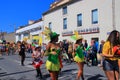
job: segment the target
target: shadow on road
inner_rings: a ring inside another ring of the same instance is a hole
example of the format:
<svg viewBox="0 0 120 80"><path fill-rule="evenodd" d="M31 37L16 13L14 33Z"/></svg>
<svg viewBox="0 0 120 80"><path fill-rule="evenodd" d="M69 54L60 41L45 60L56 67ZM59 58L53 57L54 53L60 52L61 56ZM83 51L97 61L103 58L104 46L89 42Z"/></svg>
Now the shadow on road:
<svg viewBox="0 0 120 80"><path fill-rule="evenodd" d="M30 56L26 56L26 58L33 58Z"/></svg>
<svg viewBox="0 0 120 80"><path fill-rule="evenodd" d="M62 71L63 72L69 72L77 70L78 69L71 69Z"/></svg>
<svg viewBox="0 0 120 80"><path fill-rule="evenodd" d="M92 76L86 80L103 80L99 78L103 77L105 77L99 74L98 74L94 76Z"/></svg>
<svg viewBox="0 0 120 80"><path fill-rule="evenodd" d="M30 70L24 71L11 73L7 74L7 73L0 74L0 77L12 75L17 74L25 73L30 72L35 70L34 69Z"/></svg>
<svg viewBox="0 0 120 80"><path fill-rule="evenodd" d="M44 78L46 78L46 79L50 77L50 74L46 74L42 76L44 76Z"/></svg>
<svg viewBox="0 0 120 80"><path fill-rule="evenodd" d="M0 60L1 60L5 59L1 57Z"/></svg>

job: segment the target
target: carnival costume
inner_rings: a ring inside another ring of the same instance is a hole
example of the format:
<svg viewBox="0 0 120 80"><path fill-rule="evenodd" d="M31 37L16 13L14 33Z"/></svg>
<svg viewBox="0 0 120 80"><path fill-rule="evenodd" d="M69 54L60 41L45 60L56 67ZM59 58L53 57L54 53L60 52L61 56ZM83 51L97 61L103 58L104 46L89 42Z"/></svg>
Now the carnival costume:
<svg viewBox="0 0 120 80"><path fill-rule="evenodd" d="M83 50L82 46L78 46L75 51L74 60L74 61L79 63L80 62L84 62L84 57ZM75 40L82 39L82 36L78 35L78 31L74 31L74 34L76 34L70 37Z"/></svg>
<svg viewBox="0 0 120 80"><path fill-rule="evenodd" d="M79 46L78 46L75 52L75 54L74 61L79 62L84 62L84 56L82 48Z"/></svg>
<svg viewBox="0 0 120 80"><path fill-rule="evenodd" d="M46 66L47 70L52 71L59 71L60 69L60 64L59 60L58 56L59 58L60 49L57 49L51 48L51 50L48 54L48 60L46 62ZM55 51L57 53L55 54L51 54L52 51Z"/></svg>
<svg viewBox="0 0 120 80"><path fill-rule="evenodd" d="M46 53L48 57L48 58L46 62L46 69L49 71L59 71L60 69L60 62L59 57L60 49L57 49L53 47L49 49L51 50L46 52ZM48 39L49 40L55 37L59 36L60 35L55 32L52 32L51 29L50 29L46 27L45 28L45 29L42 33L47 37L44 39ZM56 52L56 54L52 54L52 52Z"/></svg>
<svg viewBox="0 0 120 80"><path fill-rule="evenodd" d="M42 62L40 55L42 54L40 53L35 52L37 51L33 51L33 55L37 57L35 59L34 57L33 63L32 63L34 67L34 68L38 68L43 64L43 60Z"/></svg>

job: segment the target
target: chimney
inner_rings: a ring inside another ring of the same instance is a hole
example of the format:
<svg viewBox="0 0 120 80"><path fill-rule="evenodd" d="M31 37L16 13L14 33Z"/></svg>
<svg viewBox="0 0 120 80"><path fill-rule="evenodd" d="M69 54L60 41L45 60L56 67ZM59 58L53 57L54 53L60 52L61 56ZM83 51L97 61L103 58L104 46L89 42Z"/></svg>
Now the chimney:
<svg viewBox="0 0 120 80"><path fill-rule="evenodd" d="M32 20L29 20L28 25L29 23L29 25L34 23L36 21Z"/></svg>

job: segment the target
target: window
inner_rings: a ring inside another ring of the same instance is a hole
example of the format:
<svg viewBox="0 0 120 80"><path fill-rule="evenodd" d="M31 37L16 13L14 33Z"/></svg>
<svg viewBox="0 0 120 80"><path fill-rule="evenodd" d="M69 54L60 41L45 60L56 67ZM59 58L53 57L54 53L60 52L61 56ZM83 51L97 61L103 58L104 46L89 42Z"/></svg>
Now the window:
<svg viewBox="0 0 120 80"><path fill-rule="evenodd" d="M93 11L92 9L92 24L97 24L98 22L98 9L94 9Z"/></svg>
<svg viewBox="0 0 120 80"><path fill-rule="evenodd" d="M49 22L49 28L52 29L52 24L53 23Z"/></svg>
<svg viewBox="0 0 120 80"><path fill-rule="evenodd" d="M64 7L63 8L63 14L67 14L67 6L66 6Z"/></svg>
<svg viewBox="0 0 120 80"><path fill-rule="evenodd" d="M25 33L24 36L25 37L29 36L29 34L27 33Z"/></svg>
<svg viewBox="0 0 120 80"><path fill-rule="evenodd" d="M78 14L77 17L77 26L82 26L82 14Z"/></svg>
<svg viewBox="0 0 120 80"><path fill-rule="evenodd" d="M64 18L63 21L63 29L67 29L67 18Z"/></svg>

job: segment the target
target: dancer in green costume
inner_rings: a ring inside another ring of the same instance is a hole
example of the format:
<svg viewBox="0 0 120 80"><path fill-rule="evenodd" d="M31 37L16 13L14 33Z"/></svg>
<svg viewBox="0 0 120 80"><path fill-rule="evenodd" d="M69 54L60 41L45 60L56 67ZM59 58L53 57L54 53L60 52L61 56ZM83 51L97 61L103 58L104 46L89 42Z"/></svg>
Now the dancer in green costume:
<svg viewBox="0 0 120 80"><path fill-rule="evenodd" d="M46 49L45 55L49 56L48 57L47 61L46 62L46 69L49 71L51 79L54 80L58 80L58 76L60 69L60 62L59 58L60 50L60 46L57 44L58 40L58 36L60 35L55 32L50 31L50 29L49 28L45 28L47 29L42 33L49 36L45 37L48 39L50 39L50 41L47 46ZM46 34L46 30L48 32L48 34Z"/></svg>
<svg viewBox="0 0 120 80"><path fill-rule="evenodd" d="M78 72L76 79L76 80L80 80L80 76L82 79L83 80L84 80L83 74L84 62L84 58L83 49L82 38L83 40L82 36L78 35L78 33L76 30L75 33L74 38L76 41L74 45L74 53L73 51L74 60L77 64L79 69Z"/></svg>
<svg viewBox="0 0 120 80"><path fill-rule="evenodd" d="M75 53L74 61L78 63L80 62L84 62L84 56L82 47L79 46L79 44L76 48Z"/></svg>

